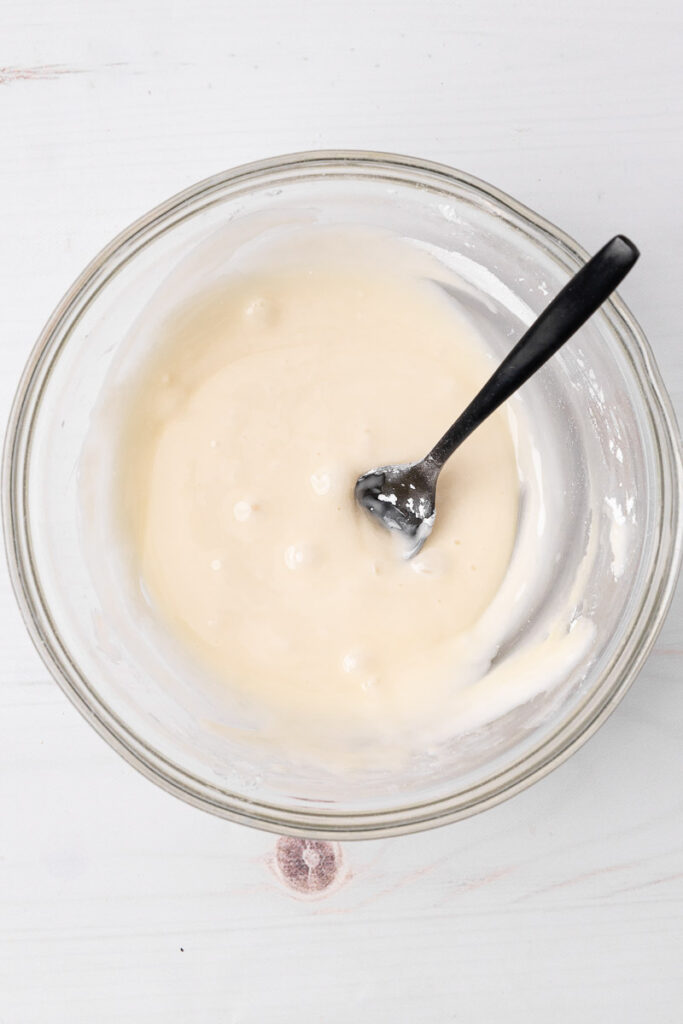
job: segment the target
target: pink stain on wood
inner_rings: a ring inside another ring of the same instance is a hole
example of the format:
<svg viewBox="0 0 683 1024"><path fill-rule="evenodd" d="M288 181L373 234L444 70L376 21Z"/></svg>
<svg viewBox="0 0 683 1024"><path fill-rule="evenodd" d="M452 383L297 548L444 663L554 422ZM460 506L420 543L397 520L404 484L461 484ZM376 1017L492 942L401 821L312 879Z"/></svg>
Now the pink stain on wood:
<svg viewBox="0 0 683 1024"><path fill-rule="evenodd" d="M62 76L82 73L82 69L73 68L63 65L41 65L30 67L0 67L0 85L6 85L21 81L30 81L51 80Z"/></svg>
<svg viewBox="0 0 683 1024"><path fill-rule="evenodd" d="M308 840L291 837L281 837L276 845L274 866L279 877L293 891L304 896L319 896L336 887L334 883L340 881L340 870L342 861L341 849L338 844L319 840Z"/></svg>

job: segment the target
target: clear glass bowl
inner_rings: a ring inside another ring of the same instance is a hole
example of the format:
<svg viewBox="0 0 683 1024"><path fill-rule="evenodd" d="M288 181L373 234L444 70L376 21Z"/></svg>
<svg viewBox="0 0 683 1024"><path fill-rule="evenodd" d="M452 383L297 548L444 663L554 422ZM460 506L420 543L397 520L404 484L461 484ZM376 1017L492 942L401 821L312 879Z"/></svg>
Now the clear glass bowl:
<svg viewBox="0 0 683 1024"><path fill-rule="evenodd" d="M89 488L93 517L106 524L105 491L97 482L108 453L89 458L93 481L83 478L83 452L96 405L124 338L189 252L212 237L247 239L262 219L315 223L354 223L391 229L449 262L463 278L463 301L495 354L501 355L587 256L569 237L501 192L459 171L409 158L365 152L322 152L289 156L237 168L196 185L146 215L104 249L77 280L43 330L21 380L7 433L3 486L5 534L12 582L28 628L50 672L91 724L133 765L168 791L210 812L264 829L323 837L364 838L424 829L475 813L521 790L559 764L603 722L630 685L651 648L671 599L681 556L681 454L675 420L649 346L629 311L616 296L528 386L523 400L538 429L544 462L555 471L563 497L547 535L556 555L539 569L537 610L573 584L591 523L594 550L576 604L596 625L590 650L572 671L517 708L438 751L417 756L389 776L343 780L284 761L274 766L259 749L207 730L194 688L169 685L139 622L121 622L111 612L117 593L99 585L83 535L83 487Z"/></svg>

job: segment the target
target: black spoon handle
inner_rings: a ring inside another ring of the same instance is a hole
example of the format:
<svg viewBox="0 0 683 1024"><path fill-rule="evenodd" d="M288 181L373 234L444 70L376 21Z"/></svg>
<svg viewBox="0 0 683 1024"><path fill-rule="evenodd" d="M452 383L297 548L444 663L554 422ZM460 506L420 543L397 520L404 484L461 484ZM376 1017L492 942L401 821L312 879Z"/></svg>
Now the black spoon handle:
<svg viewBox="0 0 683 1024"><path fill-rule="evenodd" d="M629 239L622 235L617 235L586 263L550 303L511 351L467 408L437 443L426 458L440 467L468 436L476 428L538 370L598 309L625 277L639 257L639 251Z"/></svg>

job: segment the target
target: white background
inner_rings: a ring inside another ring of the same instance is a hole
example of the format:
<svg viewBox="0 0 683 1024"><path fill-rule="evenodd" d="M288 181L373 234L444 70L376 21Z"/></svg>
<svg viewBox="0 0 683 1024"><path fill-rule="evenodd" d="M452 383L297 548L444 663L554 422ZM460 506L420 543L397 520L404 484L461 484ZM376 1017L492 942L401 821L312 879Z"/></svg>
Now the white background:
<svg viewBox="0 0 683 1024"><path fill-rule="evenodd" d="M182 805L136 774L91 731L48 677L21 626L3 566L0 577L0 1022L299 1024L410 1022L650 1022L679 1024L683 1017L683 607L681 591L646 670L606 726L564 766L521 796L475 819L416 837L344 846L343 884L316 902L292 895L271 870L275 837L231 825ZM621 291L648 334L677 407L683 413L683 221L680 198L683 181L683 14L678 0L574 0L560 5L549 0L298 0L194 0L0 0L0 416L5 417L17 378L42 323L79 270L110 237L147 209L196 180L243 161L311 147L379 148L441 160L490 180L557 223L591 250L620 230L637 240L644 257Z"/></svg>

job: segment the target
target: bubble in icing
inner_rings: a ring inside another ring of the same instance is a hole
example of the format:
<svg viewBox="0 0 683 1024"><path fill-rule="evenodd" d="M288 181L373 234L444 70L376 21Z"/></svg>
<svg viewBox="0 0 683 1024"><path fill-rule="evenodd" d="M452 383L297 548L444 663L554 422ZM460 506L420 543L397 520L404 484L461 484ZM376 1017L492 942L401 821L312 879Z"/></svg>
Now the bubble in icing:
<svg viewBox="0 0 683 1024"><path fill-rule="evenodd" d="M264 327L273 323L275 319L275 309L273 303L268 299L262 296L257 296L246 303L244 310L244 319L247 324L253 327Z"/></svg>
<svg viewBox="0 0 683 1024"><path fill-rule="evenodd" d="M357 650L352 650L344 655L341 662L343 671L349 674L360 671L365 665L367 660L363 654L363 653Z"/></svg>
<svg viewBox="0 0 683 1024"><path fill-rule="evenodd" d="M233 507L233 515L236 521L241 522L247 521L251 516L253 512L253 506L248 501L240 500Z"/></svg>
<svg viewBox="0 0 683 1024"><path fill-rule="evenodd" d="M330 474L324 471L318 471L310 475L310 484L315 494L322 496L328 494L331 488L331 478Z"/></svg>
<svg viewBox="0 0 683 1024"><path fill-rule="evenodd" d="M310 566L315 560L314 550L310 545L304 544L291 544L285 549L284 556L284 562L288 569L292 570L296 570Z"/></svg>

